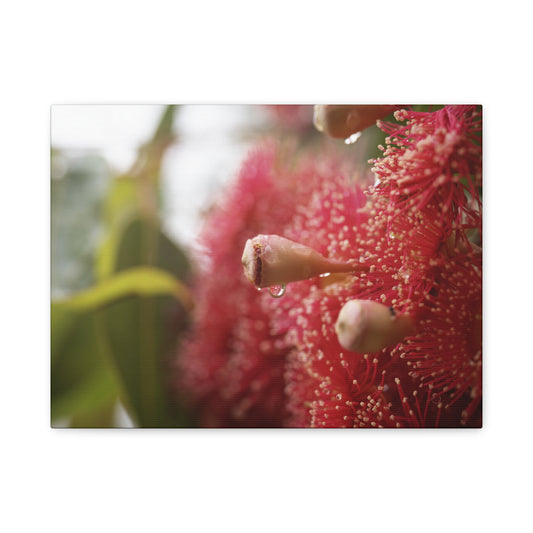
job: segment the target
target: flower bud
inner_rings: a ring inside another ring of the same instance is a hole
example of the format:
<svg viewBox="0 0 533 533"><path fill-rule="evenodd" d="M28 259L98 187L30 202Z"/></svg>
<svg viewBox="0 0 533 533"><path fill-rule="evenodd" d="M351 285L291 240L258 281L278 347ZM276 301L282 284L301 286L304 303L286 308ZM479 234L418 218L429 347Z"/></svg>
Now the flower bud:
<svg viewBox="0 0 533 533"><path fill-rule="evenodd" d="M316 128L320 131L334 138L346 139L351 135L375 124L377 120L393 112L399 106L391 105L315 105L314 110L314 123Z"/></svg>
<svg viewBox="0 0 533 533"><path fill-rule="evenodd" d="M345 273L354 271L357 267L349 263L328 259L313 249L277 235L259 235L247 240L242 257L242 262L246 276L257 288L262 288L285 284L290 282L303 280L327 273Z"/></svg>
<svg viewBox="0 0 533 533"><path fill-rule="evenodd" d="M385 347L395 345L407 336L413 334L415 329L414 320L409 316L396 313L390 308L380 303L367 300L350 300L344 305L339 314L335 327L339 342L345 349L360 353L372 353L381 351Z"/></svg>

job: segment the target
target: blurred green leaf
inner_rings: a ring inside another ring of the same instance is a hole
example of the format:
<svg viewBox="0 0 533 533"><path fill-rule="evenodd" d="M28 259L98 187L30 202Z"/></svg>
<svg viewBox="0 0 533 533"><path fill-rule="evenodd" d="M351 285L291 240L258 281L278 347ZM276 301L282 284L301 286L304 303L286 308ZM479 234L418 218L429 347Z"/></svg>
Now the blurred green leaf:
<svg viewBox="0 0 533 533"><path fill-rule="evenodd" d="M176 425L176 421L171 415L165 393L166 386L163 380L163 355L172 351L178 335L185 325L191 302L188 290L174 277L163 270L151 267L138 267L120 272L92 288L77 294L67 300L52 303L52 420L73 415L76 424L95 423L97 411L107 411L119 394L140 425L155 427ZM170 311L174 311L174 328L170 323Z"/></svg>
<svg viewBox="0 0 533 533"><path fill-rule="evenodd" d="M190 309L192 302L187 288L176 278L167 272L153 267L137 267L122 271L91 288L79 293L64 301L64 305L75 311L91 311L109 304L117 300L133 295L153 295L164 294L173 296L180 300L186 309Z"/></svg>
<svg viewBox="0 0 533 533"><path fill-rule="evenodd" d="M120 271L140 265L152 265L167 271L176 276L183 281L187 280L190 273L190 265L186 254L160 230L157 224L149 220L136 218L128 224L123 233L117 252L115 271Z"/></svg>
<svg viewBox="0 0 533 533"><path fill-rule="evenodd" d="M173 142L174 138L173 129L173 124L176 111L179 107L175 105L168 105L163 113L152 139L152 144L157 143L162 143Z"/></svg>
<svg viewBox="0 0 533 533"><path fill-rule="evenodd" d="M129 224L131 220L137 216L138 209L137 202L137 186L136 181L127 176L123 176L112 181L110 190L106 198L103 210L104 214L104 220L107 230L100 247L97 252L95 267L97 280L102 280L113 274L116 258L116 254L124 228Z"/></svg>
<svg viewBox="0 0 533 533"><path fill-rule="evenodd" d="M137 205L137 198L136 181L129 176L120 176L113 180L112 186L106 198L104 208L104 222L108 225L113 225L118 217L122 217L124 212L132 211Z"/></svg>
<svg viewBox="0 0 533 533"><path fill-rule="evenodd" d="M102 347L95 328L95 314L74 311L63 303L52 303L51 310L51 407L52 426L58 418L81 415L114 404L117 396L116 383L109 366L102 356Z"/></svg>
<svg viewBox="0 0 533 533"><path fill-rule="evenodd" d="M122 398L132 417L142 427L174 427L182 425L180 415L172 412L171 403L168 398L168 386L165 369L168 363L167 358L175 348L176 341L185 324L187 316L184 310L175 300L168 296L134 297L114 303L100 310L98 319L100 329L105 335L109 350L123 385L126 396ZM176 317L173 328L171 327L172 315Z"/></svg>
<svg viewBox="0 0 533 533"><path fill-rule="evenodd" d="M77 413L71 418L70 427L75 428L111 428L115 427L114 423L116 404L114 403L109 403L97 409L94 409L90 411Z"/></svg>
<svg viewBox="0 0 533 533"><path fill-rule="evenodd" d="M137 424L145 427L182 426L187 425L180 406L173 406L167 394L167 359L174 351L180 335L188 323L188 312L193 306L185 284L191 270L186 254L161 231L159 220L159 192L160 172L164 153L174 141L173 123L176 106L167 106L151 139L139 149L137 160L126 174L113 180L103 206L104 237L94 263L97 284L88 289L52 306L52 419L69 415L71 425L78 427L104 426L112 423L112 408L118 396Z"/></svg>
<svg viewBox="0 0 533 533"><path fill-rule="evenodd" d="M97 255L96 270L98 279L102 280L116 271L140 265L162 266L153 260L155 255L169 258L168 265L163 267L182 279L188 269L187 261L184 254L159 229L159 193L160 171L164 155L175 139L173 131L173 123L177 106L167 106L164 111L154 133L148 142L139 148L137 159L127 173L113 180L104 205L104 222L107 229L105 237ZM142 243L142 247L136 246L135 239ZM121 258L118 257L120 247Z"/></svg>
<svg viewBox="0 0 533 533"><path fill-rule="evenodd" d="M165 376L168 363L166 359L176 348L177 341L186 326L192 303L185 286L175 278L187 279L190 271L190 266L185 253L168 238L153 221L139 217L133 220L125 229L118 247L115 265L116 277L125 272L138 271L155 271L159 272L158 281L165 283L164 274L173 280L172 290L151 295L147 293L121 301L117 301L100 312L101 330L109 342L109 349L122 380L127 396L124 401L132 416L140 426L147 427L180 426L184 424L182 413L177 408L173 413L168 397Z"/></svg>
<svg viewBox="0 0 533 533"><path fill-rule="evenodd" d="M139 149L137 160L128 172L129 175L139 180L140 183L150 183L154 190L157 190L160 176L160 171L164 154L171 144L175 142L175 136L173 130L173 125L176 111L179 106L169 105L165 109L153 135L149 141Z"/></svg>

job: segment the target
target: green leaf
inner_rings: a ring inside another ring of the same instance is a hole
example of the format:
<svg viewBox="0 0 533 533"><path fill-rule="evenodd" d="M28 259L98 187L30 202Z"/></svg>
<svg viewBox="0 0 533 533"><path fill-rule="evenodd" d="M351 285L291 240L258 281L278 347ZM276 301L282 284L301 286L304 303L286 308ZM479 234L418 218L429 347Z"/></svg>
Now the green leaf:
<svg viewBox="0 0 533 533"><path fill-rule="evenodd" d="M85 412L77 413L70 419L70 428L110 428L115 427L114 423L116 404L115 402L104 405L98 409L94 409L89 412Z"/></svg>
<svg viewBox="0 0 533 533"><path fill-rule="evenodd" d="M187 315L177 301L169 296L138 296L115 302L99 311L98 320L100 331L104 333L113 362L122 383L125 395L122 399L124 404L137 424L142 427L175 427L184 424L172 411L167 392L169 384L166 377L169 373L164 371L168 364L168 358L175 349L177 339L184 327Z"/></svg>
<svg viewBox="0 0 533 533"><path fill-rule="evenodd" d="M161 143L161 142L165 143L169 140L173 140L173 124L176 110L179 108L175 105L167 105L162 115L153 137L151 141L152 144Z"/></svg>
<svg viewBox="0 0 533 533"><path fill-rule="evenodd" d="M124 229L116 254L114 267L118 274L140 269L158 269L175 280L175 289L165 294L162 290L158 295L138 292L137 296L113 304L102 310L100 322L103 334L109 342L109 349L127 395L123 401L138 424L144 427L179 426L185 424L179 409L172 411L165 379L167 359L174 352L180 335L186 326L192 303L185 286L176 280L175 275L184 281L190 273L190 265L184 252L171 241L153 221L137 217Z"/></svg>
<svg viewBox="0 0 533 533"><path fill-rule="evenodd" d="M86 414L115 403L118 392L115 378L109 365L102 356L101 338L98 337L94 314L70 310L67 305L60 303L51 303L51 413L52 423L61 418Z"/></svg>
<svg viewBox="0 0 533 533"><path fill-rule="evenodd" d="M184 326L191 301L187 288L169 272L153 267L139 267L122 271L93 287L66 300L52 303L52 421L65 416L74 416L76 424L93 423L97 411L105 412L119 395L141 425L154 427L175 425L167 404L161 366L163 361L160 355L170 352L179 333ZM178 315L174 328L169 328L167 313L171 309Z"/></svg>
<svg viewBox="0 0 533 533"><path fill-rule="evenodd" d="M124 230L117 252L115 264L115 271L120 271L141 265L151 265L167 271L178 277L181 281L186 281L190 274L190 264L184 252L162 232L156 223L139 217L132 220Z"/></svg>
<svg viewBox="0 0 533 533"><path fill-rule="evenodd" d="M106 307L100 314L101 330L109 342L109 349L127 395L123 402L138 425L145 427L187 426L182 411L178 406L173 411L166 380L168 361L175 351L179 337L187 325L188 312L193 305L184 285L177 282L176 287L172 292L149 295L145 293ZM153 221L138 217L130 222L123 232L116 254L114 267L118 274L136 269L158 269L176 281L175 275L185 281L190 273L189 262L184 252L171 241Z"/></svg>
<svg viewBox="0 0 533 533"><path fill-rule="evenodd" d="M141 266L122 271L91 288L77 294L63 302L69 309L79 311L88 311L103 307L117 300L133 295L143 295L147 296L164 294L172 296L180 300L186 309L190 309L192 304L188 289L176 278L167 272L158 268Z"/></svg>
<svg viewBox="0 0 533 533"><path fill-rule="evenodd" d="M107 228L103 241L97 252L95 266L97 280L101 280L113 274L115 266L116 255L122 235L126 227L130 224L131 220L138 216L137 193L137 182L133 179L127 176L114 179L112 183L111 188L107 196L104 207L104 221Z"/></svg>
<svg viewBox="0 0 533 533"><path fill-rule="evenodd" d="M192 302L185 284L191 269L186 255L161 231L158 219L160 170L165 152L174 141L173 123L176 106L167 106L150 141L139 149L137 160L126 175L113 180L104 208L105 237L95 263L97 284L67 300L53 304L52 321L52 419L62 416L70 416L72 425L79 426L111 423L111 409L118 395L138 425L152 427L187 425L181 408L174 409L167 393L167 358L175 351L177 342L187 323Z"/></svg>
<svg viewBox="0 0 533 533"><path fill-rule="evenodd" d="M173 412L167 393L168 385L165 380L166 359L175 349L177 340L186 325L192 302L186 287L167 271L153 267L140 266L121 271L95 286L53 306L55 311L53 318L56 330L52 340L54 362L61 353L60 362L53 367L53 416L76 415L75 423L90 423L95 408L105 408L108 388L118 394L134 420L142 427L173 427L185 424L179 411ZM64 355L64 346L69 346L69 353Z"/></svg>
<svg viewBox="0 0 533 533"><path fill-rule="evenodd" d="M152 136L148 142L139 148L136 160L127 173L114 179L108 192L103 211L103 217L106 228L106 235L96 258L96 274L100 280L112 274L115 269L117 251L125 231L132 219L138 218L146 222L151 220L153 225L157 225L158 220L160 171L164 155L175 139L173 128L175 113L178 107L170 105L166 107ZM151 264L144 261L128 265Z"/></svg>

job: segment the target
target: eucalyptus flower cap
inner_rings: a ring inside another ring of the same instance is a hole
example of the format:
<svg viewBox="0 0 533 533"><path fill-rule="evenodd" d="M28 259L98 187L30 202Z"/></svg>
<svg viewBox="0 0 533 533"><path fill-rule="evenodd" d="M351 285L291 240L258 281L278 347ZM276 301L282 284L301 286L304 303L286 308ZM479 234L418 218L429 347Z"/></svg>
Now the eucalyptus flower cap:
<svg viewBox="0 0 533 533"><path fill-rule="evenodd" d="M391 113L398 107L394 105L315 105L314 110L314 124L317 130L326 134L330 137L344 139L355 133L359 132L370 126L375 125L377 120L382 118Z"/></svg>
<svg viewBox="0 0 533 533"><path fill-rule="evenodd" d="M395 345L414 332L415 326L413 319L407 315L399 315L391 308L377 302L365 300L350 300L342 307L335 325L335 329L339 342L345 349L360 353L376 353L386 347Z"/></svg>
<svg viewBox="0 0 533 533"><path fill-rule="evenodd" d="M335 273L347 273L355 270L354 265L347 262L338 261L326 258L314 249L277 235L258 235L246 242L242 257L242 262L246 276L258 289L308 279L322 274Z"/></svg>

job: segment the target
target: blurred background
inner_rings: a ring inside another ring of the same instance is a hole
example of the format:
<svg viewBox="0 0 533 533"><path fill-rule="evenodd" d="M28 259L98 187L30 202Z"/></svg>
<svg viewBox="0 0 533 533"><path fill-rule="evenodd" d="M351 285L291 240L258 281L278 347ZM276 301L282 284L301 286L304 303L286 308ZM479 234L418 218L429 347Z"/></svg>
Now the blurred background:
<svg viewBox="0 0 533 533"><path fill-rule="evenodd" d="M205 214L227 182L233 178L249 149L266 137L293 144L332 143L337 151L350 153L353 160L361 150L365 161L372 154L365 151L365 139L358 140L356 148L328 139L313 127L313 105L170 105L60 105L51 107L51 423L53 427L191 427L195 424L178 404L167 395L164 368L190 323L193 306L188 287L194 267L195 240ZM377 127L364 134L377 146Z"/></svg>
<svg viewBox="0 0 533 533"><path fill-rule="evenodd" d="M158 207L163 227L170 237L187 245L193 245L202 212L209 204L224 182L232 177L251 144L250 129L258 130L268 126L268 111L254 106L206 106L112 105L68 105L53 107L51 113L52 175L52 228L54 237L52 255L52 296L57 297L90 285L92 266L90 256L104 232L101 210L112 179L127 175L137 162L139 149L151 140L165 111L169 120L162 134L168 136L168 146L158 155L160 167L155 186L160 192L161 201Z"/></svg>

